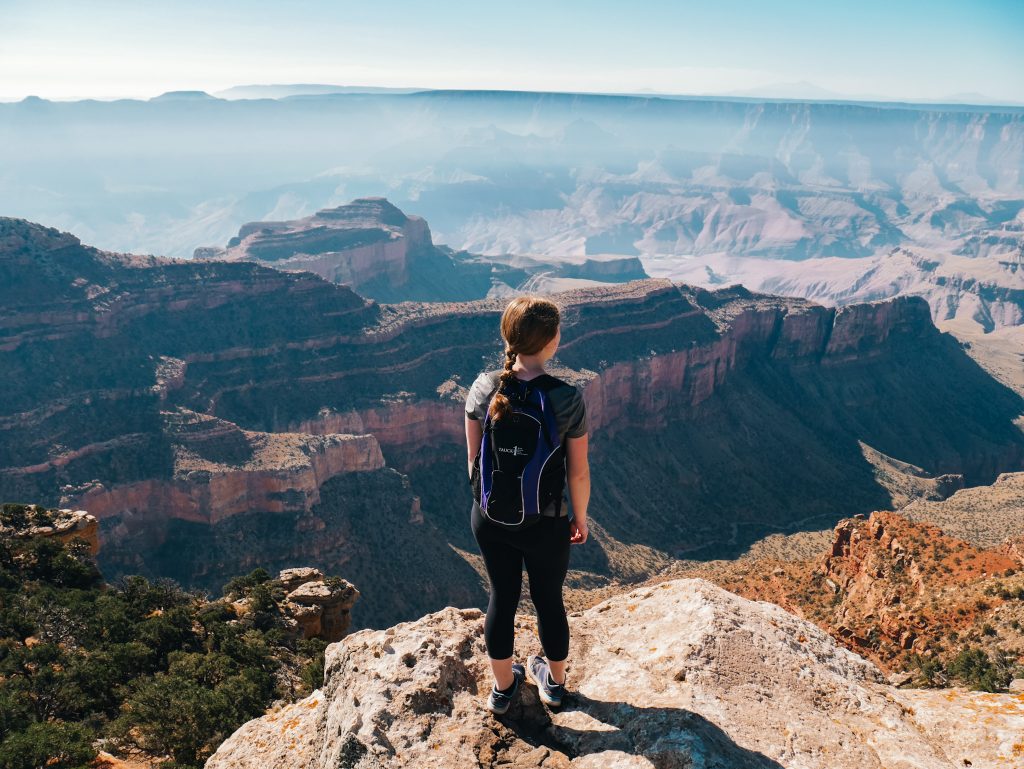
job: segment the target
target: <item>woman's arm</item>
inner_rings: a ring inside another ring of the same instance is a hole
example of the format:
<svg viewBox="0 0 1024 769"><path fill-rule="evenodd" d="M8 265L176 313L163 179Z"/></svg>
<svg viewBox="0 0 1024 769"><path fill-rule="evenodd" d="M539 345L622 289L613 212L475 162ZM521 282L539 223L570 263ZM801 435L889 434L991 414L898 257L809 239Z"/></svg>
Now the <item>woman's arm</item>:
<svg viewBox="0 0 1024 769"><path fill-rule="evenodd" d="M478 453L480 448L483 430L480 421L467 415L465 417L465 431L467 444L468 466L468 474L471 479L474 461Z"/></svg>
<svg viewBox="0 0 1024 769"><path fill-rule="evenodd" d="M579 544L586 541L588 534L587 514L590 492L590 480L588 456L588 434L584 433L581 437L566 439L566 473L573 513L571 542Z"/></svg>

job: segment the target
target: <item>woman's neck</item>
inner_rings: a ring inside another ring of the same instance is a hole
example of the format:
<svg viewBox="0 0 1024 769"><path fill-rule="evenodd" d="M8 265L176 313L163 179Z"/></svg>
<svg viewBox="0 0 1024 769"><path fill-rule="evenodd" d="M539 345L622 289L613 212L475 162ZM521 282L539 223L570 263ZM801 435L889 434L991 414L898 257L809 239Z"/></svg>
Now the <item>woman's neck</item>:
<svg viewBox="0 0 1024 769"><path fill-rule="evenodd" d="M543 367L543 362L531 356L525 356L517 355L516 359L511 370L516 374L524 374L529 378L535 377L545 373Z"/></svg>

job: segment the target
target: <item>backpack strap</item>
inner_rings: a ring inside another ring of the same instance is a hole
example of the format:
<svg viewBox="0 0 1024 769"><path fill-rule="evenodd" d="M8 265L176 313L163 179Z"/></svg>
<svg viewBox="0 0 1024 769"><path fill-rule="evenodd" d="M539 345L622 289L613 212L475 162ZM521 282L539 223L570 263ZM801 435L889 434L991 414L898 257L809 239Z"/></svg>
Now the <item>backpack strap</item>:
<svg viewBox="0 0 1024 769"><path fill-rule="evenodd" d="M533 385L534 389L542 390L546 393L556 387L560 386L565 383L547 372L533 379L526 383L528 385ZM556 517L561 515L563 500L562 494L558 494L555 498L555 511ZM546 420L542 420L543 431L548 441L549 445L555 445L548 434L549 429ZM558 437L558 444L554 450L562 452L564 457L565 447L560 435ZM551 421L553 425L557 425L557 418L553 412L551 416ZM549 398L547 401L551 408L555 408Z"/></svg>
<svg viewBox="0 0 1024 769"><path fill-rule="evenodd" d="M558 379L545 372L545 373L523 383L526 387L525 391L527 399L531 390L536 390L541 391L545 394L561 383ZM549 446L554 446L556 451L561 444L561 436L556 434L556 440L552 440L552 436L550 430L547 419L542 419L541 422L543 434ZM552 410L551 423L553 426L557 426L557 420L553 411L554 406L550 399L543 396L541 397L549 406Z"/></svg>

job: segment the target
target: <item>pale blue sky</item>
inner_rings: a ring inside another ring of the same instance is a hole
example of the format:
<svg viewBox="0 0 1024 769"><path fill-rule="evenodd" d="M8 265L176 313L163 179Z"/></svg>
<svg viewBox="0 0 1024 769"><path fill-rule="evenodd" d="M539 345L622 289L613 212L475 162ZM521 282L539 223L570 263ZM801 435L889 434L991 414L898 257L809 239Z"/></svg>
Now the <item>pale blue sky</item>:
<svg viewBox="0 0 1024 769"><path fill-rule="evenodd" d="M814 2L603 2L519 2L513 7L481 2L355 2L235 0L76 0L0 0L0 98L15 99L32 94L50 98L147 97L178 89L218 90L240 84L281 83L624 92L727 93L802 80L841 95L903 99L939 99L965 92L982 93L997 101L1024 102L1024 0Z"/></svg>

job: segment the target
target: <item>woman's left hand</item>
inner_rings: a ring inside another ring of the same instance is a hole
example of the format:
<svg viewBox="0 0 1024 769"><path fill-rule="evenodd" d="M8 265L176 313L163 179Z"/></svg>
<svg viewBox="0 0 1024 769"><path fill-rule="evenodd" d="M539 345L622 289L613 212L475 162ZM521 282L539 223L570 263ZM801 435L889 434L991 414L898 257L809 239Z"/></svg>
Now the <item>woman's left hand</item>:
<svg viewBox="0 0 1024 769"><path fill-rule="evenodd" d="M574 517L570 522L570 544L582 544L587 540L588 534L588 523L586 518L580 518Z"/></svg>

